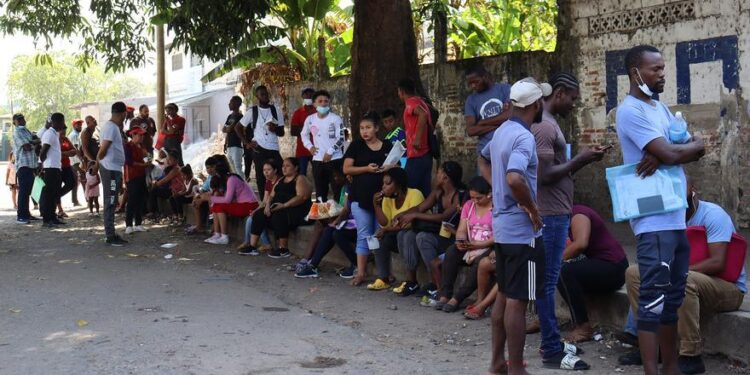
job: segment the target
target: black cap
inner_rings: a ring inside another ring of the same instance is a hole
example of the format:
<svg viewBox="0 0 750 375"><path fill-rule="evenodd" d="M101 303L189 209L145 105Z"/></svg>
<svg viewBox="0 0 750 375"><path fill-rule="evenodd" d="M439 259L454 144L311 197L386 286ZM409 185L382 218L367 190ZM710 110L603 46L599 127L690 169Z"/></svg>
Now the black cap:
<svg viewBox="0 0 750 375"><path fill-rule="evenodd" d="M115 102L114 104L113 102L111 109L111 113L115 114L116 113L124 113L127 111L127 107L125 103L123 102Z"/></svg>

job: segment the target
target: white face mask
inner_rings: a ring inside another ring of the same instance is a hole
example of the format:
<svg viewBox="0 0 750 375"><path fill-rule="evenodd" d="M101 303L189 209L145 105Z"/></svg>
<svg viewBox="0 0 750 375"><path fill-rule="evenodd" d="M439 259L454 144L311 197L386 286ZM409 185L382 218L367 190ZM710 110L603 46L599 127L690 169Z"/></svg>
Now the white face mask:
<svg viewBox="0 0 750 375"><path fill-rule="evenodd" d="M313 102L313 100L311 99L303 99L303 104L306 106L312 106Z"/></svg>
<svg viewBox="0 0 750 375"><path fill-rule="evenodd" d="M638 68L635 68L639 78L641 82L638 87L644 94L650 97L654 95L650 88L646 85L639 72Z"/></svg>

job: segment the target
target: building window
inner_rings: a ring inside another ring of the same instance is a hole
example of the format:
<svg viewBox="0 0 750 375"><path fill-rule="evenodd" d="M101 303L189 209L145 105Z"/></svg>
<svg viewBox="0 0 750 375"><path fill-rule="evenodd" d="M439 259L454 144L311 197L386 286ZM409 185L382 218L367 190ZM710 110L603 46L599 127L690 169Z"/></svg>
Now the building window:
<svg viewBox="0 0 750 375"><path fill-rule="evenodd" d="M172 55L172 71L176 71L182 69L182 54L174 54L176 55Z"/></svg>
<svg viewBox="0 0 750 375"><path fill-rule="evenodd" d="M191 67L194 67L202 65L202 58L199 56L194 54L192 55L191 56Z"/></svg>

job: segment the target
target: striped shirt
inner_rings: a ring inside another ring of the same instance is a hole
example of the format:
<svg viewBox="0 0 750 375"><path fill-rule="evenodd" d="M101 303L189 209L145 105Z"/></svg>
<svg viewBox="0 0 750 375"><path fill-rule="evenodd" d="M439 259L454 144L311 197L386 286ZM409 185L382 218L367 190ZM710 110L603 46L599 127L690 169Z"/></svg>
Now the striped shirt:
<svg viewBox="0 0 750 375"><path fill-rule="evenodd" d="M34 169L38 167L37 159L38 159L33 147L28 150L24 150L23 147L26 144L30 144L33 138L32 133L24 126L16 126L13 136L15 164L17 170L24 167L28 167Z"/></svg>

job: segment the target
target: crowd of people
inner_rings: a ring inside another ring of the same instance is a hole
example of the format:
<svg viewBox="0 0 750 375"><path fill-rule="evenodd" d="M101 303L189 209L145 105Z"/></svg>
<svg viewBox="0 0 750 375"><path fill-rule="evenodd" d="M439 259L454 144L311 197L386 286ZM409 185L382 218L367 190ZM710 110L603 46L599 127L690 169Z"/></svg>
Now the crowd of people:
<svg viewBox="0 0 750 375"><path fill-rule="evenodd" d="M184 223L187 209L196 221L185 228L186 234L209 234L206 244L229 245L229 220L243 220L245 233L236 253L256 257L265 248L272 259L290 257L290 232L303 225L313 225L309 245L294 271L295 278L318 278L321 261L336 245L349 263L337 273L355 286L365 285L369 291L390 290L399 296L418 296L420 305L448 313L462 310L466 319L492 318L492 360L489 373L526 374L523 358L528 303L535 302L541 336L540 351L544 367L567 370L589 370L577 343L592 340L594 332L586 307L586 295L613 293L626 285L633 309L622 339L639 346L641 352L621 358L623 364L643 364L646 374L656 374L658 350L664 374L702 373L699 317L707 311L736 311L747 291L745 271L732 281L717 277L726 269L727 248L736 236L730 217L718 206L697 199L695 186L689 185L688 209L631 220L638 243L637 265L630 265L622 246L608 230L604 219L591 207L574 203L573 174L602 159L612 145L582 149L574 156L557 120L571 114L580 95L578 79L569 73L554 74L546 84L527 78L511 84L497 83L481 65L467 69L465 77L471 91L464 108L467 135L477 138L477 173L466 173L458 162L446 160L433 169L433 160L438 154L433 141L437 112L429 100L419 95L413 80L400 81L397 93L405 108L401 116L391 109L367 112L356 126L358 137L353 141L343 119L331 110L332 98L328 91L306 88L300 93L304 104L291 116L291 134L297 138L294 156L282 158L278 140L285 135L284 112L272 101L265 85L254 89L256 103L242 113L243 98L233 96L224 128L225 152L205 159L203 176L193 176L193 166L183 164L181 143L186 125L175 104L168 104L159 129L144 104L137 113L123 102L113 103L110 118L101 128L93 117L74 121L67 137L64 115L55 112L37 135L29 131L22 114L14 115L14 156L5 182L13 189L19 225L36 219L29 209L29 196L40 178L44 185L38 201L44 227L65 226L60 198L71 191L75 206L79 182L92 215L99 215L100 185L106 243L121 247L128 242L115 232L115 212L125 211L125 235L146 231L143 220L169 215L170 223ZM617 130L626 163L638 163L638 174L649 176L662 164L678 165L699 159L705 151L698 136L681 145L669 141L669 123L673 117L668 108L650 96L664 87L664 62L659 51L646 45L630 49L625 61L631 88L617 112ZM689 266L690 249L685 234L686 225L706 227L709 257ZM562 339L555 311L556 290L569 306L574 330ZM330 201L341 209L334 215L312 221L313 204ZM406 271L404 280L395 280L391 254L398 253ZM421 262L428 273L422 286L417 273ZM366 275L371 254L375 264L375 275Z"/></svg>

